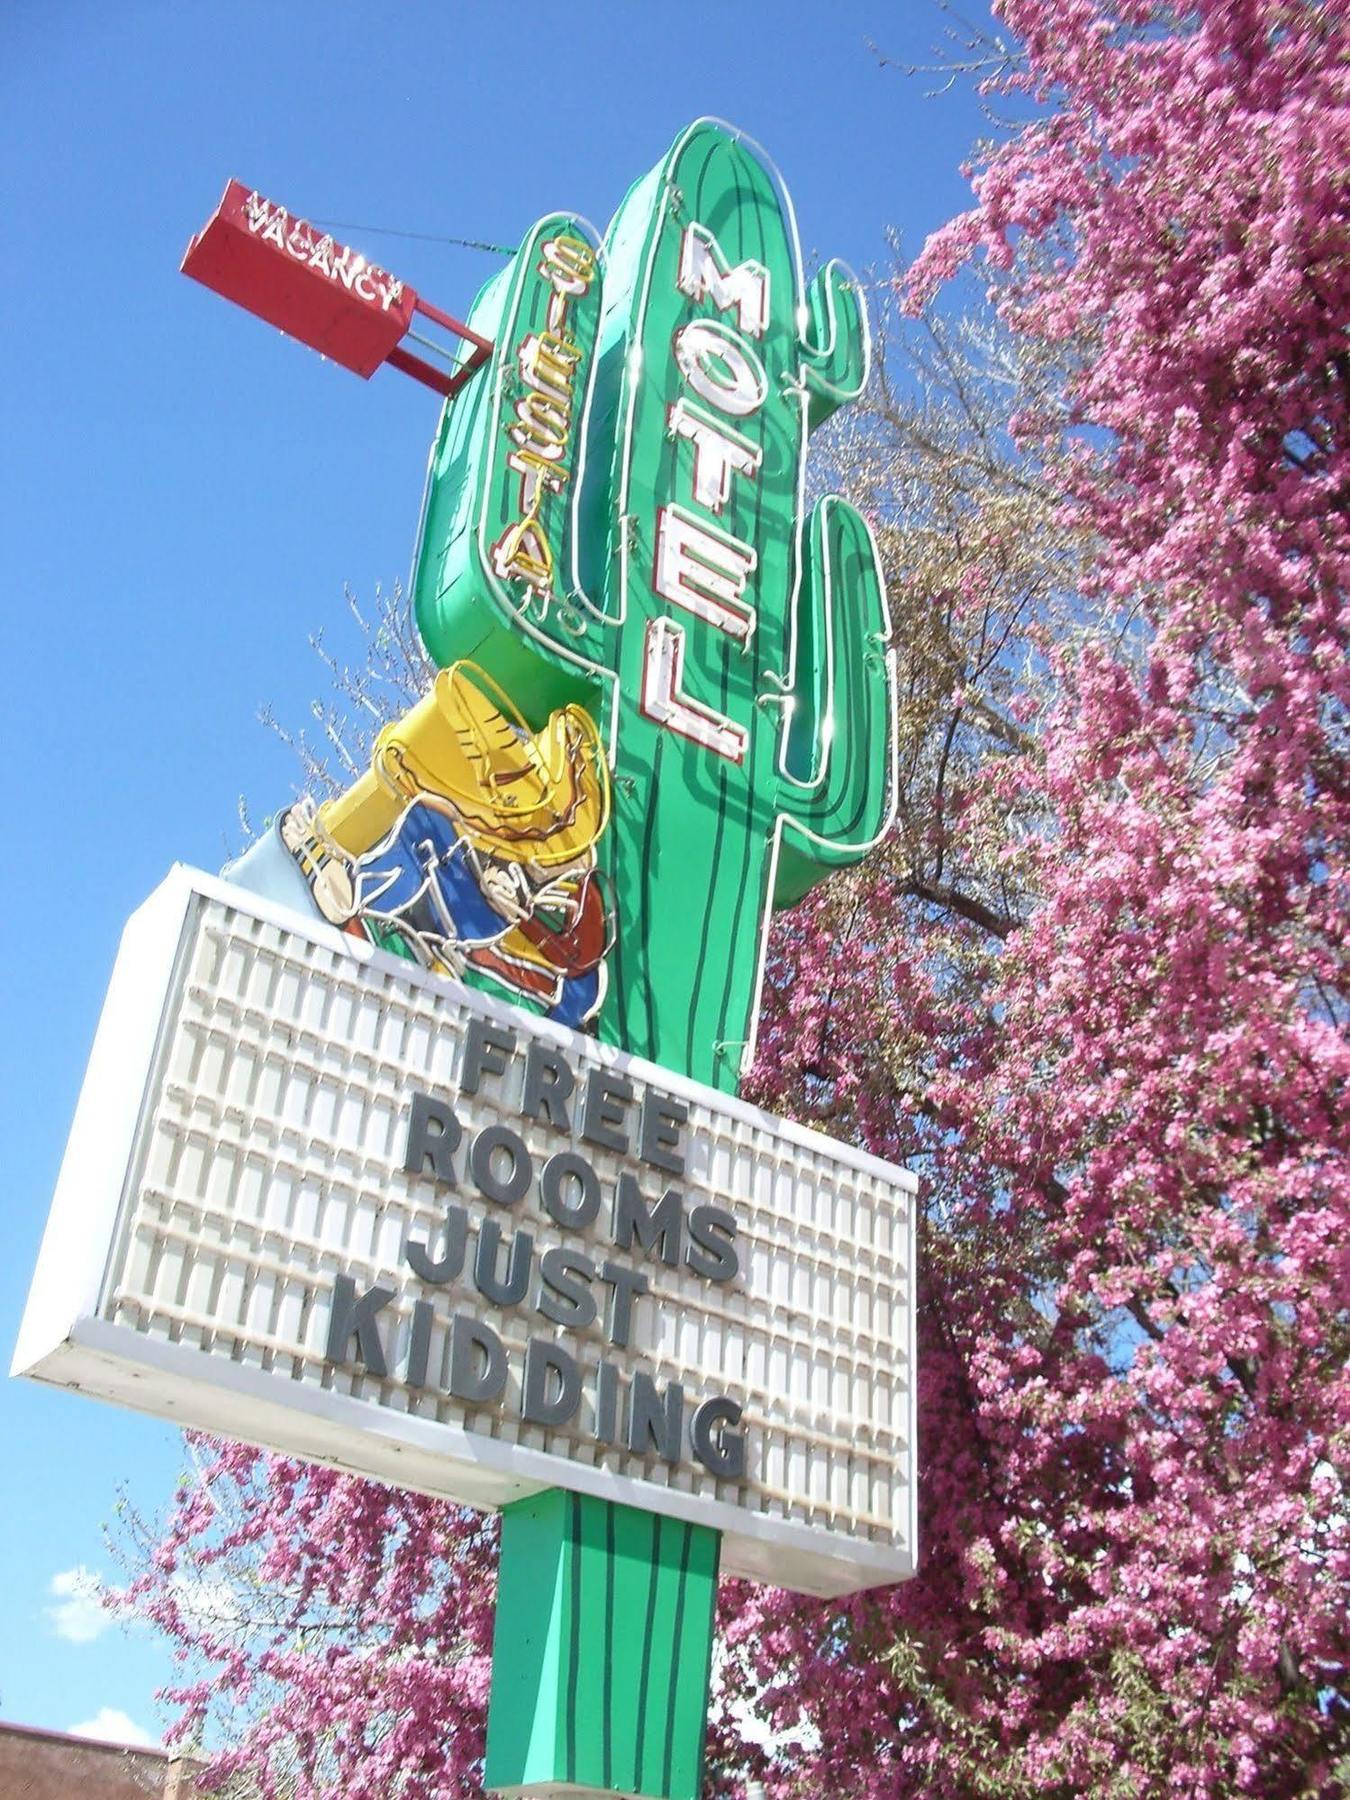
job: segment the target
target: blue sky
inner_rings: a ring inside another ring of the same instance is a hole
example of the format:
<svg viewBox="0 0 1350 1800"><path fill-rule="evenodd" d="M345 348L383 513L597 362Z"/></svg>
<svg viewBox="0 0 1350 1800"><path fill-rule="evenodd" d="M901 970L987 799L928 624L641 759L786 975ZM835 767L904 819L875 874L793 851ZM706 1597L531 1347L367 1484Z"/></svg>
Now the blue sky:
<svg viewBox="0 0 1350 1800"><path fill-rule="evenodd" d="M868 39L898 62L929 62L944 20L930 0L656 4L385 4L9 0L0 9L0 157L7 203L0 323L7 349L0 442L0 539L9 571L6 798L16 877L0 894L0 1081L7 1255L0 1261L0 1336L9 1354L103 991L123 921L177 859L216 870L237 841L237 796L261 816L291 792L290 756L255 721L260 704L298 725L321 684L306 634L324 625L342 642L344 583L362 595L407 573L436 401L388 370L364 385L177 274L181 253L232 175L310 217L512 243L546 210L574 207L600 224L689 119L710 112L744 127L776 157L795 199L805 248L863 265L883 258L888 225L913 246L968 198L957 167L986 124L969 92L926 98L933 81L881 66ZM51 1728L159 1734L153 1690L171 1675L167 1653L148 1632L110 1629L78 1595L77 1569L114 1573L101 1533L122 1487L151 1514L169 1498L183 1456L176 1432L76 1397L0 1380L0 1717ZM438 242L350 231L340 235L461 316L495 260Z"/></svg>

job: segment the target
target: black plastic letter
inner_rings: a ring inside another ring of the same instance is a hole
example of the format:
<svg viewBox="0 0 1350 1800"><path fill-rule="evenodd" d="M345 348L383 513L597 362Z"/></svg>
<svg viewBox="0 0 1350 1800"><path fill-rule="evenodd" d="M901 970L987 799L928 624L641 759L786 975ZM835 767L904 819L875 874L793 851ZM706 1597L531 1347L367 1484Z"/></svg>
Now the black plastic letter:
<svg viewBox="0 0 1350 1800"><path fill-rule="evenodd" d="M404 1247L405 1260L418 1278L431 1284L445 1285L455 1280L462 1271L465 1256L467 1233L467 1214L461 1206L451 1205L446 1208L442 1251L436 1259L431 1258L430 1245L407 1241Z"/></svg>
<svg viewBox="0 0 1350 1800"><path fill-rule="evenodd" d="M540 1338L530 1338L526 1346L522 1392L522 1419L545 1426L561 1426L578 1410L581 1394L581 1376L576 1360L562 1346ZM554 1394L549 1396L550 1375L554 1377Z"/></svg>
<svg viewBox="0 0 1350 1800"><path fill-rule="evenodd" d="M653 1378L639 1369L632 1374L629 1393L628 1449L638 1455L653 1451L669 1463L679 1463L682 1453L684 1397L682 1385L674 1381L667 1385L664 1396L660 1396Z"/></svg>
<svg viewBox="0 0 1350 1800"><path fill-rule="evenodd" d="M581 1229L593 1222L599 1212L601 1197L599 1182L594 1170L586 1160L575 1152L561 1151L549 1158L540 1175L540 1196L545 1209L558 1224L568 1229ZM580 1188L574 1205L564 1197L563 1181L572 1177Z"/></svg>
<svg viewBox="0 0 1350 1800"><path fill-rule="evenodd" d="M618 1177L613 1214L613 1241L619 1249L630 1249L635 1237L642 1250L650 1253L655 1249L666 1264L673 1267L679 1264L683 1231L683 1198L677 1190L668 1188L655 1206L648 1209L632 1174L624 1170Z"/></svg>
<svg viewBox="0 0 1350 1800"><path fill-rule="evenodd" d="M508 1058L515 1050L516 1038L514 1032L475 1016L470 1018L466 1026L459 1084L461 1093L478 1094L483 1073L505 1074Z"/></svg>
<svg viewBox="0 0 1350 1800"><path fill-rule="evenodd" d="M348 1360L347 1351L350 1338L356 1336L357 1358L375 1377L387 1377L387 1365L376 1315L395 1295L395 1289L375 1285L358 1298L354 1281L346 1275L338 1275L335 1280L326 1353L327 1361L340 1362Z"/></svg>
<svg viewBox="0 0 1350 1800"><path fill-rule="evenodd" d="M448 1103L416 1092L412 1098L408 1135L403 1167L408 1174L421 1175L426 1172L428 1162L434 1179L451 1186L457 1185L452 1159L462 1139L462 1126Z"/></svg>
<svg viewBox="0 0 1350 1800"><path fill-rule="evenodd" d="M470 1148L467 1167L475 1184L488 1200L503 1206L511 1206L520 1200L528 1190L533 1174L532 1164L526 1145L519 1135L506 1125L488 1125L477 1133ZM504 1177L493 1171L493 1153L504 1150L510 1157L510 1173Z"/></svg>
<svg viewBox="0 0 1350 1800"><path fill-rule="evenodd" d="M539 1119L546 1117L554 1129L570 1134L571 1126L567 1102L576 1085L573 1071L560 1050L533 1039L527 1049L520 1113L526 1118Z"/></svg>
<svg viewBox="0 0 1350 1800"><path fill-rule="evenodd" d="M618 1347L627 1347L631 1328L632 1305L634 1298L649 1291L646 1275L622 1265L607 1261L601 1269L601 1278L613 1288L613 1296L608 1331L609 1341Z"/></svg>
<svg viewBox="0 0 1350 1800"><path fill-rule="evenodd" d="M686 1264L694 1273L708 1280L721 1283L732 1280L739 1271L739 1260L735 1245L737 1226L735 1218L729 1213L707 1202L694 1207L689 1214L688 1227L690 1240L685 1255Z"/></svg>
<svg viewBox="0 0 1350 1800"><path fill-rule="evenodd" d="M640 1117L639 1155L650 1165L670 1173L683 1174L685 1169L685 1152L680 1140L680 1126L688 1119L688 1107L681 1102L648 1088L644 1096Z"/></svg>
<svg viewBox="0 0 1350 1800"><path fill-rule="evenodd" d="M414 1306L406 1373L406 1380L410 1386L421 1387L426 1385L431 1330L434 1310L430 1302L425 1300L418 1300Z"/></svg>
<svg viewBox="0 0 1350 1800"><path fill-rule="evenodd" d="M589 1287L596 1275L595 1265L587 1257L566 1247L553 1247L543 1253L540 1262L541 1283L536 1309L555 1324L575 1330L583 1330L595 1321L599 1307Z"/></svg>
<svg viewBox="0 0 1350 1800"><path fill-rule="evenodd" d="M588 1077L582 1113L581 1137L586 1141L622 1154L629 1151L629 1137L623 1108L635 1097L633 1087L627 1079L603 1068L593 1068Z"/></svg>
<svg viewBox="0 0 1350 1800"><path fill-rule="evenodd" d="M496 1401L504 1391L507 1373L506 1355L500 1340L490 1327L465 1314L456 1314L452 1321L449 1389L454 1396L475 1405ZM481 1367L475 1368L475 1350L482 1357Z"/></svg>
<svg viewBox="0 0 1350 1800"><path fill-rule="evenodd" d="M618 1444L618 1371L615 1365L602 1361L598 1367L596 1378L595 1433L598 1440L610 1444Z"/></svg>
<svg viewBox="0 0 1350 1800"><path fill-rule="evenodd" d="M507 1272L504 1280L497 1276L497 1264L502 1238L501 1228L493 1218L485 1218L480 1225L474 1267L474 1281L480 1292L492 1303L503 1307L517 1305L523 1299L529 1282L533 1253L533 1240L531 1234L522 1230L514 1233L508 1259Z"/></svg>
<svg viewBox="0 0 1350 1800"><path fill-rule="evenodd" d="M745 1471L745 1435L737 1429L742 1416L742 1406L724 1395L703 1400L693 1414L690 1429L691 1444L697 1460L715 1476L732 1480L743 1479Z"/></svg>

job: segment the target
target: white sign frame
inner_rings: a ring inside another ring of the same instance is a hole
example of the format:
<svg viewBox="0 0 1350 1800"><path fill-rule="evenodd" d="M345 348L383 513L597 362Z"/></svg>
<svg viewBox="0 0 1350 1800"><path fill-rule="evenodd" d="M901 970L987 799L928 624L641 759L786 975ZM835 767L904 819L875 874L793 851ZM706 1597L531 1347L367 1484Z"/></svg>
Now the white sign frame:
<svg viewBox="0 0 1350 1800"><path fill-rule="evenodd" d="M390 977L446 998L447 983L329 926L180 865L128 922L91 1054L11 1372L130 1406L139 1411L487 1510L557 1485L721 1530L723 1571L826 1598L904 1579L914 1572L917 1531L914 1354L914 1176L855 1149L543 1020L530 1018L486 996L455 987L454 1004L523 1035L537 1035L662 1092L773 1131L811 1155L888 1186L895 1196L894 1240L901 1244L897 1275L907 1294L903 1340L894 1344L895 1361L904 1367L903 1460L889 1541L761 1511L559 1456L258 1368L110 1319L109 1276L125 1208L135 1200L131 1178L182 955L203 906L225 907Z"/></svg>

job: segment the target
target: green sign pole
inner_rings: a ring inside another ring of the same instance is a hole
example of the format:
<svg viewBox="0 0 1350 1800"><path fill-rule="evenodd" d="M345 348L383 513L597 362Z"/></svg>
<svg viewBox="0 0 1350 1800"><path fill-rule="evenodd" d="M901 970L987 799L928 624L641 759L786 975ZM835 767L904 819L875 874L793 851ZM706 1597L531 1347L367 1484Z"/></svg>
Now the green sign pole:
<svg viewBox="0 0 1350 1800"><path fill-rule="evenodd" d="M718 1568L719 1532L615 1503L554 1489L504 1509L485 1781L492 1790L538 1794L573 1791L648 1795L693 1800L700 1794Z"/></svg>
<svg viewBox="0 0 1350 1800"><path fill-rule="evenodd" d="M808 432L863 388L869 355L862 295L836 263L804 285L790 203L767 159L731 129L702 120L630 191L601 245L580 219L555 214L535 228L512 263L479 294L469 325L496 347L489 367L446 409L434 451L413 600L421 636L441 667L469 658L493 676L535 729L559 706L579 702L600 721L612 770L614 816L597 850L615 918L598 1029L601 1039L729 1092L749 1064L769 914L866 851L886 828L893 791L889 623L874 543L860 515L835 497L805 509L803 473ZM619 1793L694 1800L700 1789L718 1560L716 1531L554 1490L505 1509L485 1782L504 1793Z"/></svg>

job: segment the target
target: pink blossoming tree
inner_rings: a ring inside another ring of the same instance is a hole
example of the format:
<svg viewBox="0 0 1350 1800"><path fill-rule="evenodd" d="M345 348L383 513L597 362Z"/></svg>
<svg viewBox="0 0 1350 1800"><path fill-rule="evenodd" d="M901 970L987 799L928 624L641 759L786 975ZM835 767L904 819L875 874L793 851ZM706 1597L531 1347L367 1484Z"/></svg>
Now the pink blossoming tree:
<svg viewBox="0 0 1350 1800"><path fill-rule="evenodd" d="M1222 0L1178 10L1145 0L1005 0L999 12L1024 52L991 80L1042 105L975 173L976 207L931 240L909 278L912 305L980 252L994 267L1002 315L1015 332L1076 361L1064 414L1029 408L1020 430L1057 464L1074 518L1095 536L1080 629L1052 641L1034 624L1018 712L1038 706L1035 746L971 748L923 837L793 922L762 1070L765 1098L827 1108L882 1153L926 1159L931 1175L923 1317L924 1571L915 1583L827 1616L777 1595L739 1594L727 1622L747 1688L800 1743L778 1761L785 1790L881 1795L1329 1795L1347 1782L1347 1224L1344 1002L1336 920L1345 898L1345 593L1350 564L1350 257L1346 7Z"/></svg>
<svg viewBox="0 0 1350 1800"><path fill-rule="evenodd" d="M1036 102L973 171L976 207L931 240L907 280L916 310L965 263L986 267L1017 364L1019 400L1002 438L978 410L937 417L885 395L838 458L884 532L906 663L901 826L880 855L786 917L775 944L756 1097L924 1170L920 1422L922 1567L914 1582L833 1607L728 1584L711 1783L732 1794L751 1763L776 1796L1331 1796L1350 1784L1349 1191L1344 1160L1345 1026L1346 590L1350 566L1350 31L1345 0L1003 0L988 89ZM471 1515L234 1448L209 1448L132 1595L202 1666L183 1694L191 1732L215 1693L255 1721L220 1771L251 1767L300 1793L474 1795L490 1641L492 1530ZM740 1744L747 1707L770 1728L765 1750ZM938 440L951 480L922 480L923 452Z"/></svg>

